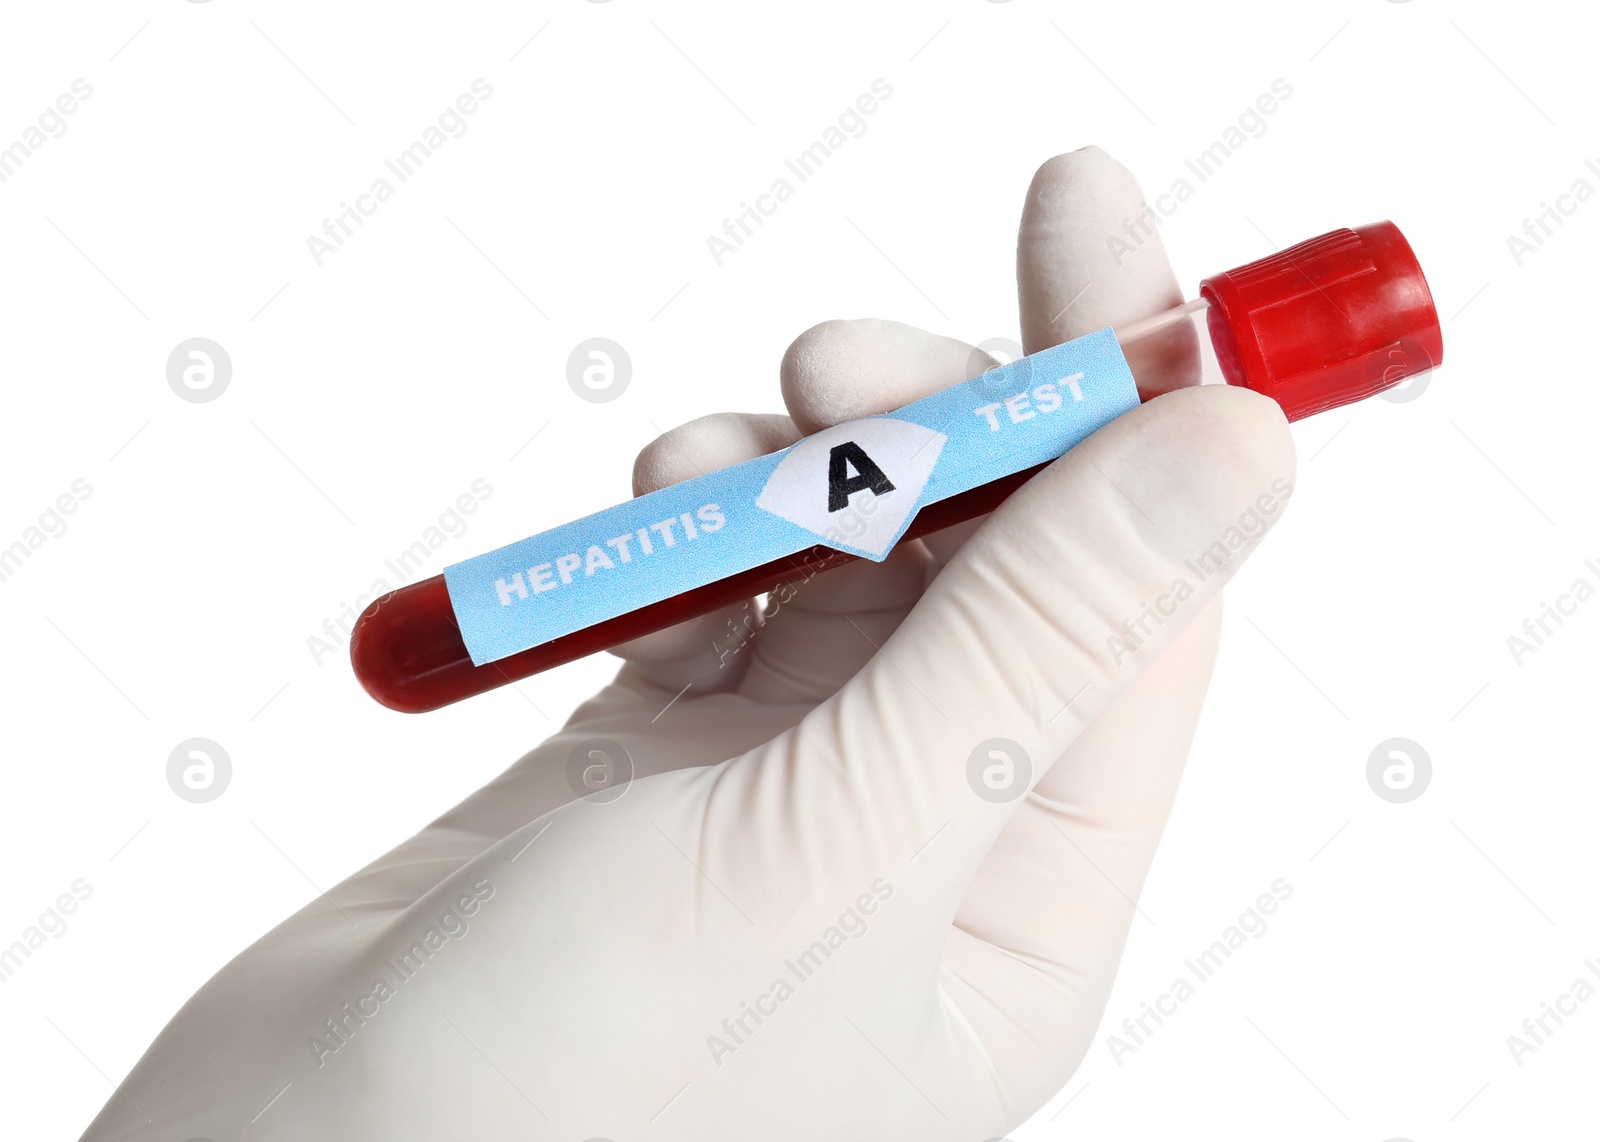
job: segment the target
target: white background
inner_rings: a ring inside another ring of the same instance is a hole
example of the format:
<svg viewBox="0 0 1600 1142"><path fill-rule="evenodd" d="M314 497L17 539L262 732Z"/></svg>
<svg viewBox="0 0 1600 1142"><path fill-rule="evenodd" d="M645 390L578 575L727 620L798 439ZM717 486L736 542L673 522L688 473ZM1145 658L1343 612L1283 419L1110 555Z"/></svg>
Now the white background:
<svg viewBox="0 0 1600 1142"><path fill-rule="evenodd" d="M1594 16L1582 6L1359 2L1192 4L947 3L327 5L139 2L8 6L0 22L0 147L10 144L79 76L94 93L0 189L5 414L0 421L0 545L10 544L79 477L94 493L0 590L5 749L0 824L0 945L17 938L78 877L94 894L0 989L0 1087L8 1136L75 1138L168 1017L224 961L279 920L506 767L616 668L604 655L427 716L398 716L364 696L339 650L316 663L307 643L480 476L495 492L425 572L624 498L632 455L662 429L715 409L778 410L776 362L795 334L830 316L888 316L971 341L1017 335L1013 258L1021 195L1049 155L1098 142L1161 192L1280 76L1294 95L1162 228L1183 283L1333 227L1394 218L1427 268L1444 325L1447 363L1413 402L1374 400L1297 424L1301 469L1294 507L1230 589L1222 658L1187 777L1097 1042L1077 1077L1017 1138L1576 1138L1592 1118L1600 997L1516 1065L1505 1040L1600 957L1593 736L1600 601L1589 601L1519 666L1505 641L1600 556L1592 493L1597 396L1588 347L1600 200L1585 203L1519 267L1506 240L1600 160L1593 82ZM1280 876L1295 890L1270 923L1135 1053L1114 1061L1105 1041ZM716 266L705 241L881 76L893 97L742 249ZM468 123L335 254L316 265L305 242L480 76L495 89ZM618 340L635 364L631 388L612 404L584 404L564 379L568 351L592 335ZM212 404L180 401L164 377L171 348L196 335L221 342L234 362L230 388ZM235 771L220 799L190 805L167 787L167 753L195 735L222 743ZM1401 735L1432 756L1432 785L1408 805L1382 801L1365 781L1368 753Z"/></svg>

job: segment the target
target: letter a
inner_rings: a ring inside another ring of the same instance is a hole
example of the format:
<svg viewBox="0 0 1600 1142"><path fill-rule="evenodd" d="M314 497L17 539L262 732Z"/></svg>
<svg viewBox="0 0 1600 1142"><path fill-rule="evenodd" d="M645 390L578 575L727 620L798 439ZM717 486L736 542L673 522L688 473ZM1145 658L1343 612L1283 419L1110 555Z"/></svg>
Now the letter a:
<svg viewBox="0 0 1600 1142"><path fill-rule="evenodd" d="M837 512L848 506L850 494L862 490L871 490L876 497L894 490L895 486L860 446L852 440L834 447L830 453L828 478L829 482L828 512ZM847 476L847 465L858 474Z"/></svg>

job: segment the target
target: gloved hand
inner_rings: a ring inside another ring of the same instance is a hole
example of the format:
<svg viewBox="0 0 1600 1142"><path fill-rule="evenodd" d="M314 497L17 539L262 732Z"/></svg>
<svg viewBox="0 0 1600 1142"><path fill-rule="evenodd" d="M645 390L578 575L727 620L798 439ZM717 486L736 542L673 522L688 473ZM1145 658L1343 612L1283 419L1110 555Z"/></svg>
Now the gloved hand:
<svg viewBox="0 0 1600 1142"><path fill-rule="evenodd" d="M1214 659L1223 571L1198 582L1183 562L1214 544L1275 480L1293 480L1293 448L1278 406L1243 389L1209 385L1164 394L1111 423L1028 483L989 517L782 591L765 623L737 607L624 646L621 672L555 736L433 824L279 926L222 970L170 1022L84 1137L92 1142L263 1139L395 1142L400 1139L975 1140L1007 1132L1047 1102L1080 1063L1103 1011L1138 896L1173 799ZM895 407L973 374L970 346L894 323L850 320L812 328L785 355L781 377L788 416L713 415L669 432L642 452L633 475L638 493L778 448L837 421ZM1106 154L1090 148L1047 162L1030 187L1019 243L1021 318L1027 351L1167 308L1182 297L1156 239L1117 267L1104 239L1143 208L1135 181Z"/></svg>

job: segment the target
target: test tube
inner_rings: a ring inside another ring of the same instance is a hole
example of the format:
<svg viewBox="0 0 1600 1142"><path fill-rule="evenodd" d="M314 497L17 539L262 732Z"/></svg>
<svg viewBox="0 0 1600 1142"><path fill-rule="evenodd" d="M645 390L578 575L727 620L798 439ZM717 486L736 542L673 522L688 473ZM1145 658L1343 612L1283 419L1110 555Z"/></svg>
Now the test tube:
<svg viewBox="0 0 1600 1142"><path fill-rule="evenodd" d="M1180 387L1212 382L1248 387L1277 401L1290 421L1372 396L1440 364L1443 344L1435 308L1419 263L1398 227L1388 221L1324 234L1202 281L1197 297L1156 315L1114 329L1143 401ZM820 544L487 663L474 665L463 640L442 574L407 585L376 599L358 616L349 648L355 675L371 697L402 713L433 710L768 592L787 582L803 581L859 558ZM1045 466L1041 464L921 508L901 541L922 537L988 512ZM983 385L982 374L965 383Z"/></svg>

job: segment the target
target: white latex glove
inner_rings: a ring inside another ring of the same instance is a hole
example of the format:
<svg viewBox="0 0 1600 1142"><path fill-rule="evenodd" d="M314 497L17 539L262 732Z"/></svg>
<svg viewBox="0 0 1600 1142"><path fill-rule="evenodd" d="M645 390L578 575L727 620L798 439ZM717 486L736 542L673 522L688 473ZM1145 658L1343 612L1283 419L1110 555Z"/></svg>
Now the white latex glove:
<svg viewBox="0 0 1600 1142"><path fill-rule="evenodd" d="M1172 802L1215 655L1222 573L1207 578L1158 625L1148 610L1273 482L1293 479L1292 445L1278 406L1247 391L1212 385L1165 394L1111 423L1028 483L987 520L900 547L883 565L859 563L808 582L735 654L726 611L623 647L628 664L562 731L425 830L284 923L227 965L175 1016L84 1136L90 1142L211 1140L628 1139L972 1142L1013 1129L1060 1089L1083 1057L1102 1013L1145 876ZM773 450L837 420L895 407L969 376L971 347L889 322L832 322L802 335L783 360L784 416L716 416L674 430L644 450L634 472L638 492ZM1047 162L1030 188L1018 249L1022 323L1027 351L1166 308L1181 298L1157 241L1115 267L1103 238L1143 208L1134 180L1103 152L1090 148ZM575 746L603 737L630 754L636 777L595 800L576 800L567 775ZM968 757L996 737L1021 745L1035 788L979 796ZM1141 644L1129 655L1111 648L1129 618Z"/></svg>

